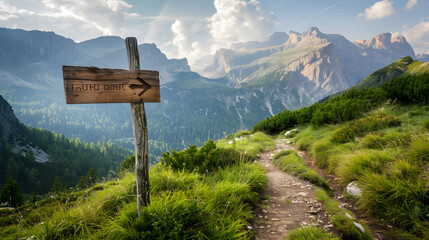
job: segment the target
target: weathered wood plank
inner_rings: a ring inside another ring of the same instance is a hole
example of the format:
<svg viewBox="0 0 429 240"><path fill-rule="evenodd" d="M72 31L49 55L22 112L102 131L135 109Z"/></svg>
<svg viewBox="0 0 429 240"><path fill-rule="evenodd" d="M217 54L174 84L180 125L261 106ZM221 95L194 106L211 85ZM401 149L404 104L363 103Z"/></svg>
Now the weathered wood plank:
<svg viewBox="0 0 429 240"><path fill-rule="evenodd" d="M130 71L119 69L105 69L93 67L63 66L64 85L67 104L88 103L104 103L146 102L160 102L160 95L159 72L155 71L139 70Z"/></svg>
<svg viewBox="0 0 429 240"><path fill-rule="evenodd" d="M149 177L148 150L148 142L147 123L144 105L143 101L138 103L130 103L131 116L135 143L135 164L137 192L137 205L138 217L140 217L141 208L150 204ZM139 70L140 63L139 62L139 56L136 38L130 37L125 39L125 42L127 51L129 70Z"/></svg>

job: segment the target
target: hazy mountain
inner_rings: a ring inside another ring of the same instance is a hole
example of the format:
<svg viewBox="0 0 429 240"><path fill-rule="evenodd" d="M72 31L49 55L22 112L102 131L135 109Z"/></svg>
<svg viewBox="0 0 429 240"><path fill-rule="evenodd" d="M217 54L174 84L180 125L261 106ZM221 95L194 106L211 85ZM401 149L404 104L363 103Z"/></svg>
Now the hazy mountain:
<svg viewBox="0 0 429 240"><path fill-rule="evenodd" d="M125 44L123 39L119 37L115 36L106 36L102 37L98 37L98 38L85 41L81 42L77 44L77 48L81 51L93 56L98 57L102 56L108 52L113 52L124 48Z"/></svg>
<svg viewBox="0 0 429 240"><path fill-rule="evenodd" d="M231 49L235 51L245 50L249 50L253 49L262 48L273 46L280 45L287 41L288 37L287 33L283 32L274 32L268 40L263 42L253 41L246 42L234 43L231 45Z"/></svg>
<svg viewBox="0 0 429 240"><path fill-rule="evenodd" d="M30 31L0 28L0 86L21 87L43 90L62 89L62 65L68 65L91 66L115 68L127 68L127 61L124 40L118 37L101 37L76 44L73 40L62 37L52 32ZM172 80L173 75L178 72L191 71L186 59L169 59L153 44L141 44L139 48L142 69L156 70L161 72L161 83L165 83Z"/></svg>
<svg viewBox="0 0 429 240"><path fill-rule="evenodd" d="M416 59L423 62L429 62L429 54L418 54L417 56L416 54Z"/></svg>
<svg viewBox="0 0 429 240"><path fill-rule="evenodd" d="M61 65L73 65L80 61L85 62L91 57L78 50L74 41L57 35L52 32L30 31L0 28L0 84L2 87L7 86L29 87L31 88L48 90L52 88L58 88L57 82L62 78Z"/></svg>

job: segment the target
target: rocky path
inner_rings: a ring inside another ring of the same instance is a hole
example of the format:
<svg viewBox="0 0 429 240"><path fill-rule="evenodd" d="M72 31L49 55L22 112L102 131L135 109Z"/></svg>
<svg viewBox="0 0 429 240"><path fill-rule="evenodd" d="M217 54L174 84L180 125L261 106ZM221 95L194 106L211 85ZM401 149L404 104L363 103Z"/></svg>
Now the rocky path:
<svg viewBox="0 0 429 240"><path fill-rule="evenodd" d="M272 162L273 156L276 153L283 150L293 149L283 138L276 140L276 149L273 151L265 151L260 153L257 161L266 168L268 180L268 185L265 193L268 199L263 202L265 203L261 209L256 210L254 219L251 226L255 231L255 235L256 239L283 239L292 230L301 226L305 226L312 225L320 227L329 232L335 231L333 225L329 222L327 214L319 202L315 200L313 184L286 173L277 168Z"/></svg>

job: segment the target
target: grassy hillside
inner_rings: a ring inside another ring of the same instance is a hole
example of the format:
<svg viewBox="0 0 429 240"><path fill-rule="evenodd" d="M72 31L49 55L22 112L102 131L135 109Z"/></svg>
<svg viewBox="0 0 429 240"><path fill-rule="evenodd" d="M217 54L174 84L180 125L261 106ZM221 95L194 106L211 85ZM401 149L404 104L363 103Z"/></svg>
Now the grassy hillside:
<svg viewBox="0 0 429 240"><path fill-rule="evenodd" d="M420 61L414 60L410 57L404 57L393 63L387 66L376 71L370 75L365 79L354 87L359 89L379 86L385 83L394 78L402 76L411 75L417 75L422 74L429 71L429 63L425 63Z"/></svg>
<svg viewBox="0 0 429 240"><path fill-rule="evenodd" d="M298 124L310 124L314 126L322 126L328 124L336 124L362 117L366 113L378 107L387 102L397 102L401 104L429 104L429 71L420 75L407 75L393 79L379 87L358 89L353 88L343 93L342 95L331 98L321 103L316 103L310 106L294 111L285 110L272 117L266 119L253 126L252 131L263 131L269 133L274 133L283 131Z"/></svg>
<svg viewBox="0 0 429 240"><path fill-rule="evenodd" d="M273 139L261 133L250 136L246 136L247 144L235 145L237 150L229 148L232 144L221 145L208 140L202 148L192 146L181 152L167 152L163 154L162 162L150 170L151 205L142 210L142 218L137 218L135 198L135 174L124 172L121 180L102 183L85 190L53 197L12 210L0 209L0 239L28 238L33 239L245 239L252 238L252 233L247 226L247 222L252 216L252 208L256 206L260 197L259 193L265 188L267 181L264 168L258 164L252 163L257 153L265 147L274 145Z"/></svg>
<svg viewBox="0 0 429 240"><path fill-rule="evenodd" d="M316 164L330 173L337 176L343 188L355 180L362 191L362 196L356 200L359 206L380 221L393 226L394 235L401 239L429 239L429 120L429 71L417 75L404 74L385 83L378 87L359 89L355 88L321 103L314 104L309 107L293 111L286 110L255 125L252 131L264 131L270 133L276 133L298 126L298 133L292 138L300 150L305 150L316 159ZM420 71L419 62L412 62L404 72Z"/></svg>
<svg viewBox="0 0 429 240"><path fill-rule="evenodd" d="M362 191L362 196L357 201L359 206L380 221L390 224L397 228L394 235L402 239L420 239L429 237L429 181L428 177L429 163L429 107L421 105L410 105L402 106L389 104L369 112L361 118L339 124L319 127L304 125L299 126L299 133L294 137L297 147L302 150L306 150L315 159L318 166L339 177L339 181L344 187L355 180Z"/></svg>

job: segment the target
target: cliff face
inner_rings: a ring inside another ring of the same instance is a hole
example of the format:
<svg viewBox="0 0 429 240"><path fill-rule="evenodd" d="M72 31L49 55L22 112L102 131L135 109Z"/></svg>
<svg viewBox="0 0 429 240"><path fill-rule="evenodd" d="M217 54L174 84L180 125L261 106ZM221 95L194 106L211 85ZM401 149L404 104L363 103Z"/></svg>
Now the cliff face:
<svg viewBox="0 0 429 240"><path fill-rule="evenodd" d="M17 127L20 125L19 121L14 114L12 108L6 100L0 95L0 137L4 137L6 141L11 140L12 137L16 131Z"/></svg>
<svg viewBox="0 0 429 240"><path fill-rule="evenodd" d="M410 56L415 59L415 54L413 49L406 40L403 36L394 36L390 33L383 33L376 36L370 40L358 40L354 42L355 45L363 50L363 55L371 56L377 58L385 58L387 62L392 62L406 56Z"/></svg>

